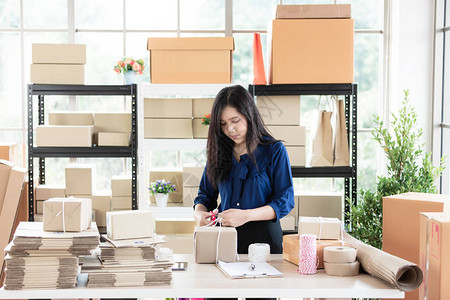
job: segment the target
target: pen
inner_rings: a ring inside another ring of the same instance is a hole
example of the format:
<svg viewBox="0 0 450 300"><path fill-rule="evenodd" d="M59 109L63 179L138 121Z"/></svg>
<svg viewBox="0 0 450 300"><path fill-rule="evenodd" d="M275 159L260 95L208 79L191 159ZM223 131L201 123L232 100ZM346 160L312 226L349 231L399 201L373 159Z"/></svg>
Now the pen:
<svg viewBox="0 0 450 300"><path fill-rule="evenodd" d="M254 271L256 266L254 265L256 264L251 264L250 266L252 271Z"/></svg>

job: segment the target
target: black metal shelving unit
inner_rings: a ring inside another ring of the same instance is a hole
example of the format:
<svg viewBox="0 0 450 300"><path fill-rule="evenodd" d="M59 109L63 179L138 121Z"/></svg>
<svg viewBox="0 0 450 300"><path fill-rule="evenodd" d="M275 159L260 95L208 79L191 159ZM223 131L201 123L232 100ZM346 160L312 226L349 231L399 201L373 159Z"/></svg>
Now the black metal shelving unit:
<svg viewBox="0 0 450 300"><path fill-rule="evenodd" d="M125 85L58 85L28 84L28 165L29 191L29 221L34 221L34 158L39 158L39 184L45 184L45 158L48 157L121 157L127 157L131 158L132 188L132 209L137 209L137 168L138 164L137 157L137 84ZM38 96L38 125L44 125L44 97L50 95L108 96L131 96L131 145L128 147L66 147L34 147L33 136L34 131L33 114L33 97Z"/></svg>
<svg viewBox="0 0 450 300"><path fill-rule="evenodd" d="M292 167L292 173L293 177L307 177L314 178L335 177L344 178L345 198L351 198L354 205L357 203L357 83L349 84L285 84L263 85L249 85L248 91L254 96L287 95L341 95L345 96L345 110L347 134L348 138L350 155L351 159L349 167ZM344 210L349 213L350 207L348 202L344 201L345 205ZM348 218L345 214L345 223L348 224Z"/></svg>

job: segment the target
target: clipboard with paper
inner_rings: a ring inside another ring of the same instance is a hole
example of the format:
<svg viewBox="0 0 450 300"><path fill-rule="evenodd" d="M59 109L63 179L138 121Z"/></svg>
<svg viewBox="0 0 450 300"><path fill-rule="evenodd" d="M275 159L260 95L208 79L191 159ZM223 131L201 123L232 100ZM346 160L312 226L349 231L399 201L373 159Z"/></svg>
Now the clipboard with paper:
<svg viewBox="0 0 450 300"><path fill-rule="evenodd" d="M216 265L228 278L233 279L251 278L270 277L282 277L283 273L279 272L276 268L265 262L235 262L227 263L219 260Z"/></svg>

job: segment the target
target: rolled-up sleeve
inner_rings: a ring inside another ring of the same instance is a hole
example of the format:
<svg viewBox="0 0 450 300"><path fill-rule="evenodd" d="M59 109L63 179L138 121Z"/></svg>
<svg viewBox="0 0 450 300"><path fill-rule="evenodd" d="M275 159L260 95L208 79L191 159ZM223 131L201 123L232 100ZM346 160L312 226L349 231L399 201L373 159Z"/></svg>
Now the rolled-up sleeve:
<svg viewBox="0 0 450 300"><path fill-rule="evenodd" d="M205 167L200 183L198 194L194 201L194 209L196 204L202 204L210 211L214 210L217 207L218 189L213 187L213 186L208 178L206 174L206 167Z"/></svg>
<svg viewBox="0 0 450 300"><path fill-rule="evenodd" d="M294 192L291 168L286 148L282 143L276 143L273 148L272 166L272 179L273 195L268 205L274 209L277 217L274 221L277 221L285 216L293 209L295 204L294 199Z"/></svg>

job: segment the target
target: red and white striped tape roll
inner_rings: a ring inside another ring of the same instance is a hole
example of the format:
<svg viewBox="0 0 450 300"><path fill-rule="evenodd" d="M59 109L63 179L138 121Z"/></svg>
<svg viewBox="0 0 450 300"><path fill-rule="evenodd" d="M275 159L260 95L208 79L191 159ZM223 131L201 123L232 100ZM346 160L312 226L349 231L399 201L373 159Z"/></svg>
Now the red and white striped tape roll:
<svg viewBox="0 0 450 300"><path fill-rule="evenodd" d="M315 274L317 269L317 254L316 239L316 235L310 234L301 234L299 238L299 273L304 275Z"/></svg>

